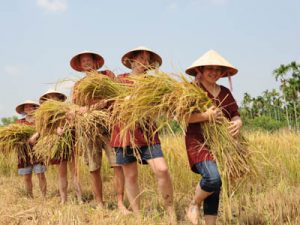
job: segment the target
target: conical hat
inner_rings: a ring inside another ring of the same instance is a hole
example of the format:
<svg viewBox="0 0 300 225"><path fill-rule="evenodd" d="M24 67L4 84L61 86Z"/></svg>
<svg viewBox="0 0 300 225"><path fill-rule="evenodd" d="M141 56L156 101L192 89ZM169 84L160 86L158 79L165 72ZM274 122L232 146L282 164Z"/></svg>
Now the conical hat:
<svg viewBox="0 0 300 225"><path fill-rule="evenodd" d="M89 51L84 51L77 54L71 59L70 64L73 69L80 72L84 72L83 71L80 65L80 56L84 54L92 54L96 67L95 69L97 70L101 68L104 64L104 58L100 55L96 53Z"/></svg>
<svg viewBox="0 0 300 225"><path fill-rule="evenodd" d="M186 73L193 76L196 76L197 73L195 69L199 67L208 66L221 66L226 68L226 72L224 76L223 77L231 76L235 75L238 71L235 67L233 67L230 63L214 50L211 50L207 52L195 61L191 66L186 69Z"/></svg>
<svg viewBox="0 0 300 225"><path fill-rule="evenodd" d="M134 53L140 51L146 51L150 53L151 58L152 62L150 62L150 64L154 64L156 61L160 67L162 63L162 58L156 53L150 49L146 47L142 46L136 48L131 50L124 55L123 56L121 60L124 66L125 66L130 69L131 69L131 61Z"/></svg>
<svg viewBox="0 0 300 225"><path fill-rule="evenodd" d="M58 92L52 89L50 89L44 93L39 99L39 103L41 104L46 100L46 96L49 94L54 94L58 95L59 98L63 101L65 101L67 98L68 97L64 94L60 92Z"/></svg>
<svg viewBox="0 0 300 225"><path fill-rule="evenodd" d="M27 100L25 101L16 107L16 112L20 114L24 113L24 106L27 105L33 105L35 107L39 107L39 104L31 100Z"/></svg>

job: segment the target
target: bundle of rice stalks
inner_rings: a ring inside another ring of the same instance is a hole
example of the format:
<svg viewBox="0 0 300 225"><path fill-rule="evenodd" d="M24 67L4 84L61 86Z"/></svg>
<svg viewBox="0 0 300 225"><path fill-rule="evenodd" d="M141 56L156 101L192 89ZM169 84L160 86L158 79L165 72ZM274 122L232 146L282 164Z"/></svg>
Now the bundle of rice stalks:
<svg viewBox="0 0 300 225"><path fill-rule="evenodd" d="M0 151L5 154L13 153L17 153L19 157L25 159L31 151L30 144L29 146L28 140L35 132L35 131L34 127L28 125L20 124L11 124L7 126L0 129Z"/></svg>
<svg viewBox="0 0 300 225"><path fill-rule="evenodd" d="M76 141L76 149L78 154L84 154L87 148L92 147L94 151L99 150L99 145L103 144L103 140L108 138L109 134L108 130L108 126L109 114L107 110L94 110L89 112L82 115L77 116L75 121Z"/></svg>
<svg viewBox="0 0 300 225"><path fill-rule="evenodd" d="M186 127L186 119L194 112L205 112L212 104L206 93L195 85L189 82L182 76L181 79L181 83L172 78L167 73L159 72L153 75L147 75L136 76L128 78L134 83L127 93L128 97L124 98L124 95L117 97L112 111L111 122L113 124L121 123L123 127L121 133L121 137L138 126L145 132L145 136L149 136L150 133L154 134L164 127L170 127L170 122L175 120L178 121L184 131ZM160 122L157 127L156 122L158 119Z"/></svg>
<svg viewBox="0 0 300 225"><path fill-rule="evenodd" d="M176 120L184 132L187 126L187 120L194 112L205 112L209 107L213 106L212 100L208 97L206 92L201 89L194 83L189 82L182 76L179 82L173 79L167 74L160 72L150 76L142 76L130 78L134 81L133 87L130 91L129 97L117 100L112 112L112 123L122 123L121 137L123 137L138 127L142 128L145 137L153 136L157 132L164 127L168 127L172 121ZM223 123L205 122L198 128L203 130L206 143L217 161L223 183L223 201L230 204L230 197L241 183L241 179L245 175L255 171L255 167L251 160L247 150L246 141L241 137L237 140L230 135L228 131L229 122L224 116ZM156 126L156 121L160 121L160 125ZM135 147L133 141L131 146ZM228 211L226 215L231 214Z"/></svg>
<svg viewBox="0 0 300 225"><path fill-rule="evenodd" d="M67 113L73 110L73 111L77 110L79 106L77 106L71 103L52 100L48 100L42 104L41 105L35 112L35 123L37 131L39 132L41 136L46 136L44 135L56 133L56 129L59 127L64 127L69 123L67 119Z"/></svg>
<svg viewBox="0 0 300 225"><path fill-rule="evenodd" d="M47 164L52 160L69 160L72 155L74 144L74 133L71 128L66 128L62 136L60 136L56 134L49 134L44 136L40 138L33 148L33 152L36 158L41 161L45 162Z"/></svg>
<svg viewBox="0 0 300 225"><path fill-rule="evenodd" d="M73 97L74 103L83 106L89 105L93 104L95 100L108 99L114 98L118 96L123 92L126 91L126 86L107 76L102 74L97 71L92 71L87 73L87 75L76 83L74 87L73 93Z"/></svg>
<svg viewBox="0 0 300 225"><path fill-rule="evenodd" d="M180 124L182 130L185 131L187 124L187 120L193 112L205 112L209 107L213 106L212 100L208 97L206 92L201 89L195 84L188 81L182 76L179 82L163 72L159 72L150 76L140 76L132 77L134 84L130 92L130 97L122 100L118 100L114 106L112 114L112 123L120 123L123 125L121 133L121 137L123 137L135 128L140 127L144 132L146 138L159 131L164 126L170 126L170 123L175 120ZM228 121L224 116L222 124L214 123L202 123L202 127L206 143L212 151L215 157L219 162L221 170L226 172L227 178L233 180L239 178L251 170L248 160L243 153L245 146L231 136L228 131ZM159 127L155 125L157 121L160 121Z"/></svg>

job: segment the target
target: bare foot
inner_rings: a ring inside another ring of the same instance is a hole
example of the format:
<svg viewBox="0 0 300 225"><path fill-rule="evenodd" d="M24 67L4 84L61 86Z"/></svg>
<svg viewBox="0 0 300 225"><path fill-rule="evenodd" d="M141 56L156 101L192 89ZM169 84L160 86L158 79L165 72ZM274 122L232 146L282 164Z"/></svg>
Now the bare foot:
<svg viewBox="0 0 300 225"><path fill-rule="evenodd" d="M199 208L198 206L194 204L190 204L190 205L186 213L186 215L188 219L192 224L196 225L198 224L199 216Z"/></svg>
<svg viewBox="0 0 300 225"><path fill-rule="evenodd" d="M133 213L127 209L123 204L118 204L118 208L120 212L124 215L128 215Z"/></svg>
<svg viewBox="0 0 300 225"><path fill-rule="evenodd" d="M177 218L175 210L173 206L172 207L168 207L167 210L168 215L169 219L169 224L174 225L178 224L177 223Z"/></svg>
<svg viewBox="0 0 300 225"><path fill-rule="evenodd" d="M104 203L102 202L98 202L96 206L96 209L101 209L101 210L105 208L104 205Z"/></svg>

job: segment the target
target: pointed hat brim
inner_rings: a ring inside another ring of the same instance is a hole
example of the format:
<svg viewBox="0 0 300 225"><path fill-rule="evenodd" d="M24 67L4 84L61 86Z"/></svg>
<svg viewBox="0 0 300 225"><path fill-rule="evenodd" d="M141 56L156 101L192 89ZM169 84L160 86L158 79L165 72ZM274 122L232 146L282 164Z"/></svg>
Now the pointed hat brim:
<svg viewBox="0 0 300 225"><path fill-rule="evenodd" d="M61 100L65 101L67 98L68 97L64 94L60 92L56 91L52 89L50 89L46 91L39 99L39 103L41 104L46 100L46 96L49 94L54 94L58 95Z"/></svg>
<svg viewBox="0 0 300 225"><path fill-rule="evenodd" d="M95 70L97 70L101 68L104 64L104 59L101 55L94 52L88 51L84 51L75 55L70 61L70 66L75 70L79 72L84 72L80 65L80 56L84 54L91 54L93 57L95 64Z"/></svg>
<svg viewBox="0 0 300 225"><path fill-rule="evenodd" d="M27 100L25 101L16 107L16 112L20 114L24 113L24 109L25 105L33 105L35 107L39 107L39 104L31 100Z"/></svg>
<svg viewBox="0 0 300 225"><path fill-rule="evenodd" d="M151 61L150 64L153 64L158 63L159 66L161 66L162 62L162 58L156 53L150 49L146 47L142 46L136 48L131 50L125 54L123 56L121 60L123 65L130 69L132 69L131 66L131 62L134 55L134 53L138 52L143 51L149 52L151 57Z"/></svg>
<svg viewBox="0 0 300 225"><path fill-rule="evenodd" d="M226 72L223 77L231 76L235 75L238 71L235 67L230 64L227 60L220 55L220 54L213 50L211 50L207 52L195 61L191 66L186 69L186 73L193 76L196 76L197 73L196 68L207 66L221 66L225 68L226 70Z"/></svg>

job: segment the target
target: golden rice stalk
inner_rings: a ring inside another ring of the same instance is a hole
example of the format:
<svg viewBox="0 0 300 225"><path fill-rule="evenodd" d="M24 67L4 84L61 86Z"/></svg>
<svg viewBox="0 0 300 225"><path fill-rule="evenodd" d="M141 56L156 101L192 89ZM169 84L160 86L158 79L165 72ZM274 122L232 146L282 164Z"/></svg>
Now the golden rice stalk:
<svg viewBox="0 0 300 225"><path fill-rule="evenodd" d="M73 132L71 128L66 128L62 136L60 136L56 134L49 134L44 136L40 138L33 148L33 152L36 158L46 163L47 165L52 159L59 160L69 160L72 156L74 144L74 139L73 141L74 136Z"/></svg>
<svg viewBox="0 0 300 225"><path fill-rule="evenodd" d="M31 152L31 149L28 140L35 132L35 131L34 127L28 125L20 124L11 124L9 125L1 128L0 131L0 150L3 154L16 153L17 153L19 157L24 158L26 158L27 154L27 153Z"/></svg>
<svg viewBox="0 0 300 225"><path fill-rule="evenodd" d="M136 127L140 127L144 132L144 136L150 138L164 126L169 126L170 123L175 120L180 124L182 130L185 131L187 126L187 120L193 112L205 112L209 107L213 106L212 100L208 97L206 92L201 89L194 83L189 82L182 76L179 82L163 72L159 72L153 75L137 76L130 78L133 82L133 87L130 91L129 97L117 100L112 111L112 124L122 124L121 137L123 137L134 130ZM226 179L232 180L240 178L245 174L252 171L253 165L249 164L249 160L242 153L244 151L244 146L234 139L228 132L228 123L224 116L224 124L219 124L206 122L202 123L206 144L211 150L220 165L220 169L226 174ZM157 120L162 122L157 126L156 124ZM133 140L131 145L134 147Z"/></svg>
<svg viewBox="0 0 300 225"><path fill-rule="evenodd" d="M65 127L68 123L67 117L67 113L78 108L78 106L68 102L64 102L52 100L48 100L42 104L41 105L35 112L35 123L37 131L39 132L41 136L46 136L44 135L56 133L56 129L59 127Z"/></svg>
<svg viewBox="0 0 300 225"><path fill-rule="evenodd" d="M108 99L114 98L118 96L123 92L126 91L126 86L107 76L102 74L97 71L88 72L86 76L80 80L76 82L74 86L73 93L73 99L75 104L82 106L90 105L94 103L95 100Z"/></svg>
<svg viewBox="0 0 300 225"><path fill-rule="evenodd" d="M179 122L184 131L186 127L186 119L194 112L204 112L212 105L212 101L208 98L206 93L202 90L198 88L195 84L191 83L181 76L181 83L171 77L167 74L162 72L157 72L156 74L150 75L144 75L129 77L128 79L133 82L132 86L127 93L128 97L120 96L115 99L115 103L112 112L111 121L111 125L119 123L123 125L121 136L123 136L131 130L138 127L145 131L145 136L148 136L157 132L165 126L170 127L169 123L175 120ZM161 121L158 127L156 124L157 119Z"/></svg>
<svg viewBox="0 0 300 225"><path fill-rule="evenodd" d="M76 140L76 149L79 155L80 154L84 154L84 153L89 147L93 147L94 150L100 150L96 148L100 146L103 141L103 139L108 137L109 135L108 126L109 114L107 110L94 110L89 112L82 115L78 115L76 118L75 122Z"/></svg>

